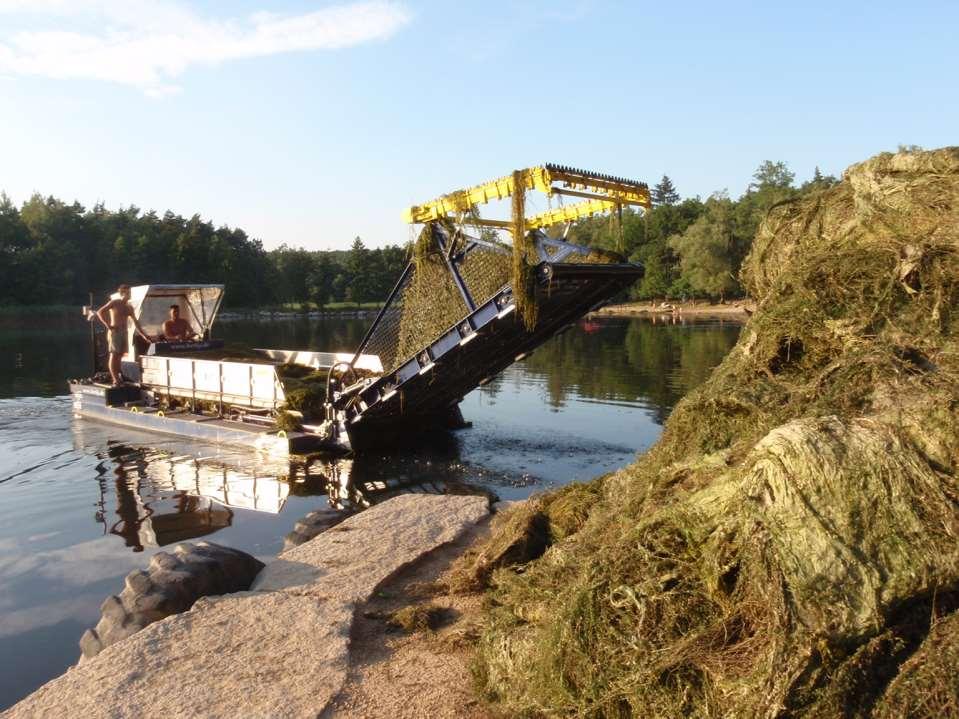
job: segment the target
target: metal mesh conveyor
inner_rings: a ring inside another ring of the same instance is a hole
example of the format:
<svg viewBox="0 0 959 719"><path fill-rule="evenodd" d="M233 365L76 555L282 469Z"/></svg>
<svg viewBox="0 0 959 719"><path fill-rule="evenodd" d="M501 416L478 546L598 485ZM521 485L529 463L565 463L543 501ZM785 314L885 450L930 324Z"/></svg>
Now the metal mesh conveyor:
<svg viewBox="0 0 959 719"><path fill-rule="evenodd" d="M620 213L624 205L650 208L648 187L642 182L547 163L407 209L406 221L424 226L413 247L412 258L350 362L354 368L361 356L378 356L384 371L334 392L327 413L356 449L463 422L457 406L465 394L485 382L593 309L605 303L642 276L642 268L608 252L576 245L548 236L543 228L572 223L579 218L610 211ZM525 215L525 194L533 190L560 197L560 206L532 216ZM511 197L512 215L509 221L479 218L478 205ZM496 232L482 232L482 239L465 234L464 226L507 230L512 236L512 246L495 240ZM562 196L575 197L578 203L562 206Z"/></svg>
<svg viewBox="0 0 959 719"><path fill-rule="evenodd" d="M642 277L642 267L606 250L581 246L564 241L573 221L608 211L622 229L622 206L650 208L649 190L642 182L547 163L408 208L406 220L423 228L412 247L411 259L354 354L284 349L229 349L209 335L224 291L221 285L146 285L130 288L134 317L156 336L164 333L163 319L175 306L188 316L195 342L178 336L141 344L132 331L120 362L124 376L135 383L112 388L93 378L70 381L74 414L138 428L282 454L325 449L360 449L427 436L433 429L464 426L458 407L464 396ZM510 219L480 217L478 205L510 198ZM559 201L544 212L526 214L526 194L535 190ZM469 227L478 228L478 238L466 233Z"/></svg>
<svg viewBox="0 0 959 719"><path fill-rule="evenodd" d="M385 371L381 377L369 378L336 395L334 406L343 420L352 446L357 449L450 425L459 418L458 404L467 393L485 382L596 307L602 305L642 276L642 267L629 263L601 264L589 261L590 249L550 239L538 232L534 242L542 256L560 258L541 261L534 269L538 322L529 329L518 315L509 275L510 251L502 247L469 240L450 259L450 266L436 251L428 259L411 262L357 353L380 356ZM448 246L450 236L441 228L433 228L439 249ZM458 291L460 282L466 297Z"/></svg>
<svg viewBox="0 0 959 719"><path fill-rule="evenodd" d="M453 240L443 228L431 227L431 237L421 237L422 254L408 265L379 316L359 349L360 353L379 356L385 372L392 372L402 363L412 357L432 339L463 319L480 304L490 299L496 292L509 284L510 250L503 246L460 237Z"/></svg>

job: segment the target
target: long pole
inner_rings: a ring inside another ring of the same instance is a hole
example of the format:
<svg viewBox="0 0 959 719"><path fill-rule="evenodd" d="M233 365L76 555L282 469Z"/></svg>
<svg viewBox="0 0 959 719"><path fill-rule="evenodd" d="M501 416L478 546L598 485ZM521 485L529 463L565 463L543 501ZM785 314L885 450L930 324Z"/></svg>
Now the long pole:
<svg viewBox="0 0 959 719"><path fill-rule="evenodd" d="M90 358L93 363L93 370L90 374L91 377L97 373L97 329L93 323L93 318L89 313L87 316L87 321L90 325ZM89 292L90 306L90 313L94 312L93 305L93 293Z"/></svg>

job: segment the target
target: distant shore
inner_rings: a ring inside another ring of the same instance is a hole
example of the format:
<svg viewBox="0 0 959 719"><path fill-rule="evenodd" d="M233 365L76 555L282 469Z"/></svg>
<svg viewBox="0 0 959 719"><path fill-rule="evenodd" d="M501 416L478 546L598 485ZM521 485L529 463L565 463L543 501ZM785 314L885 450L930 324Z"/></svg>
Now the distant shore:
<svg viewBox="0 0 959 719"><path fill-rule="evenodd" d="M592 313L591 316L616 316L623 317L636 316L689 315L704 316L733 316L745 318L755 310L755 304L749 300L738 300L732 302L719 304L707 302L669 302L663 301L626 303L606 306Z"/></svg>
<svg viewBox="0 0 959 719"><path fill-rule="evenodd" d="M627 303L606 306L590 314L590 316L617 316L621 317L674 315L679 316L731 316L746 317L756 308L751 300L737 300L720 304L701 301L684 302L650 301ZM335 303L321 308L292 305L257 308L224 308L217 315L219 321L258 319L308 319L331 318L374 318L382 306L378 303ZM80 306L56 305L36 305L16 306L0 306L0 319L23 316L49 316L80 315Z"/></svg>
<svg viewBox="0 0 959 719"><path fill-rule="evenodd" d="M223 310L217 314L218 321L226 321L252 319L304 319L337 318L370 318L375 317L379 310L379 305L371 307L363 306L318 309L310 310L271 309L243 309Z"/></svg>
<svg viewBox="0 0 959 719"><path fill-rule="evenodd" d="M261 308L224 308L217 315L217 320L258 319L282 319L336 317L374 317L382 306L380 303L333 303L322 308L298 306L269 306ZM25 316L81 316L81 305L0 305L0 318L13 318Z"/></svg>

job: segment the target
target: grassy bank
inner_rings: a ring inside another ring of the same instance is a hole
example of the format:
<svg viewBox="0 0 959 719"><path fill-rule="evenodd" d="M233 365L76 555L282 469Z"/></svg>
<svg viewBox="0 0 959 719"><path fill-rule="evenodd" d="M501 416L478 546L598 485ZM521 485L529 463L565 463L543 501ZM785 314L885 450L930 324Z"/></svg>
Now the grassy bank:
<svg viewBox="0 0 959 719"><path fill-rule="evenodd" d="M519 510L466 567L478 584L489 582L489 608L478 654L477 675L484 693L505 714L523 716L789 717L957 716L959 689L949 664L959 650L959 551L959 346L955 316L959 295L959 147L937 151L881 155L848 170L840 186L776 207L763 224L744 269L744 282L758 304L737 345L707 382L677 405L659 442L634 464L585 491L577 486ZM557 533L553 509L566 505L576 509ZM491 557L508 566L491 572Z"/></svg>

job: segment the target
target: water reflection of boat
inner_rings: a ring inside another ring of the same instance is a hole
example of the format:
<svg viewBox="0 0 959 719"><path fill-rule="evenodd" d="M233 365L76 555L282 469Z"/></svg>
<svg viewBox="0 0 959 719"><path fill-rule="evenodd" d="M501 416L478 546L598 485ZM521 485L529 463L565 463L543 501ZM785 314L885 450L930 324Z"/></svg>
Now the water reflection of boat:
<svg viewBox="0 0 959 719"><path fill-rule="evenodd" d="M123 537L127 546L141 552L145 546L162 546L207 535L231 525L234 513L227 503L223 501L228 476L225 467L219 477L222 481L216 482L214 468L201 466L197 461L143 448L114 443L108 446L105 461L99 464L101 496L98 518L104 525L105 532ZM106 507L111 483L115 492L115 521L110 521Z"/></svg>
<svg viewBox="0 0 959 719"><path fill-rule="evenodd" d="M289 494L286 475L276 472L277 467L240 467L203 452L203 447L184 443L166 443L159 447L147 445L141 441L152 436L134 431L111 431L112 439L80 423L74 423L74 446L81 451L101 458L97 468L101 496L96 518L104 527L104 532L122 537L127 545L135 551L142 551L145 546L162 546L207 535L232 525L235 508L276 514L280 512ZM108 507L112 498L114 506L113 512Z"/></svg>
<svg viewBox="0 0 959 719"><path fill-rule="evenodd" d="M237 508L276 514L280 512L289 494L289 486L283 477L259 474L248 474L217 462L205 461L189 456L168 456L161 459L154 457L149 466L149 472L155 487L208 499L226 507Z"/></svg>
<svg viewBox="0 0 959 719"><path fill-rule="evenodd" d="M446 493L452 491L471 491L459 480L464 470L456 443L432 448L428 455L342 457L329 455L314 455L296 462L251 457L248 453L180 440L166 441L157 446L155 437L149 433L111 428L109 433L80 421L73 424L75 449L102 459L97 466L101 495L96 519L104 526L104 533L119 535L136 552L148 546L162 546L207 535L233 525L236 509L278 515L292 496L324 496L333 510L355 511L402 493Z"/></svg>

